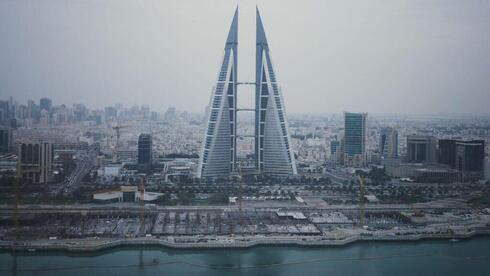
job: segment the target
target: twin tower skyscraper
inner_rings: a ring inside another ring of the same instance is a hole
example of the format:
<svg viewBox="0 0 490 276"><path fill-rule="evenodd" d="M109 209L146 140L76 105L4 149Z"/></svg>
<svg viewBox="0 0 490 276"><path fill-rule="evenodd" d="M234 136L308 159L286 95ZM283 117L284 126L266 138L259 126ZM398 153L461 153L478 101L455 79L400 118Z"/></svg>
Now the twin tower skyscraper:
<svg viewBox="0 0 490 276"><path fill-rule="evenodd" d="M257 172L276 177L289 177L297 173L294 155L291 149L290 138L282 94L278 85L270 56L268 44L260 15L258 9L256 15L256 59L255 82L249 83L242 83L237 81L237 71L238 61L237 57L238 35L238 7L235 12L225 45L224 54L216 85L212 94L206 129L199 161L198 176L202 178L211 178L226 177L238 171L237 164L237 110L237 89L240 84L251 84L255 86L255 112L255 149L254 158Z"/></svg>

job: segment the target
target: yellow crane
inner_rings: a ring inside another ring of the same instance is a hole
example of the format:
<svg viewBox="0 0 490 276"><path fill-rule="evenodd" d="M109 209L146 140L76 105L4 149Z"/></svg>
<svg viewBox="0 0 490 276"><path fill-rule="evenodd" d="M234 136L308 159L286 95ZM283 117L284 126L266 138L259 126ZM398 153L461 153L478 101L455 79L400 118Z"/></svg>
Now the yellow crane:
<svg viewBox="0 0 490 276"><path fill-rule="evenodd" d="M239 211L240 219L242 216L242 202L243 184L243 174L239 165L238 167L238 172L239 190L238 202L239 204Z"/></svg>
<svg viewBox="0 0 490 276"><path fill-rule="evenodd" d="M141 176L139 186L139 191L140 195L139 202L140 206L139 210L140 226L140 231L144 233L140 233L144 236L146 235L145 216L144 196L144 191L145 189L144 184L145 180L143 176Z"/></svg>
<svg viewBox="0 0 490 276"><path fill-rule="evenodd" d="M19 190L18 185L19 187L20 178L16 177L17 178L14 178L15 200L14 205L14 213L13 215L14 221L15 235L15 239L18 240L20 235L19 228L18 212L19 198Z"/></svg>
<svg viewBox="0 0 490 276"><path fill-rule="evenodd" d="M361 227L364 226L364 215L365 217L364 210L364 203L365 187L364 178L360 175L358 175L359 185L360 190L359 193L359 224Z"/></svg>
<svg viewBox="0 0 490 276"><path fill-rule="evenodd" d="M236 173L237 171L237 175L233 177L233 181L238 181L239 187L238 196L237 201L238 199L238 214L239 218L237 223L241 225L243 224L242 202L243 194L243 173L241 169L241 167L238 163ZM231 228L231 234L233 237L234 233L234 223L230 224Z"/></svg>
<svg viewBox="0 0 490 276"><path fill-rule="evenodd" d="M126 126L117 124L117 125L112 127L113 131L114 129L116 133L116 142L114 150L113 159L114 162L119 162L118 153L119 147L119 143L121 131L121 129L128 127Z"/></svg>

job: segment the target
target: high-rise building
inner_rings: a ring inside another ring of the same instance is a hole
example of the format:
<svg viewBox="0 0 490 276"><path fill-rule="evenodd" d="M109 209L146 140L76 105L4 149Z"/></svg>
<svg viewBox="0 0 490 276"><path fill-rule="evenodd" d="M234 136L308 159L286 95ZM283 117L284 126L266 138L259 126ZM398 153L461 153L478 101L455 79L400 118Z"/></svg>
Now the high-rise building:
<svg viewBox="0 0 490 276"><path fill-rule="evenodd" d="M486 157L484 161L484 180L486 181L490 181L490 157Z"/></svg>
<svg viewBox="0 0 490 276"><path fill-rule="evenodd" d="M35 121L37 121L39 119L40 113L40 109L38 105L37 106L33 100L28 100L28 104L27 108L28 118L32 119Z"/></svg>
<svg viewBox="0 0 490 276"><path fill-rule="evenodd" d="M381 130L380 137L379 148L381 156L387 158L394 158L398 157L398 132L395 128L387 127L389 128L384 128Z"/></svg>
<svg viewBox="0 0 490 276"><path fill-rule="evenodd" d="M330 143L330 152L331 156L335 156L337 152L338 149L340 149L340 142L337 140L331 140Z"/></svg>
<svg viewBox="0 0 490 276"><path fill-rule="evenodd" d="M470 181L477 180L483 178L485 151L485 144L484 140L473 140L471 141L456 141L456 168L460 173L461 178L459 179L462 181Z"/></svg>
<svg viewBox="0 0 490 276"><path fill-rule="evenodd" d="M456 166L456 141L458 140L452 139L439 139L438 142L438 163L446 165L452 167L450 168L455 168Z"/></svg>
<svg viewBox="0 0 490 276"><path fill-rule="evenodd" d="M270 54L269 47L260 15L257 8L256 15L256 71L255 130L255 150L256 166L259 172L280 177L285 177L297 174L297 170L294 155L291 149L290 137L282 93L278 85Z"/></svg>
<svg viewBox="0 0 490 276"><path fill-rule="evenodd" d="M39 123L42 125L46 126L47 125L50 123L50 115L48 111L44 109L42 109L40 113Z"/></svg>
<svg viewBox="0 0 490 276"><path fill-rule="evenodd" d="M0 100L0 124L9 125L10 125L10 113L11 108L9 102L10 101L4 101Z"/></svg>
<svg viewBox="0 0 490 276"><path fill-rule="evenodd" d="M10 127L0 126L0 153L9 152L12 150L12 130Z"/></svg>
<svg viewBox="0 0 490 276"><path fill-rule="evenodd" d="M18 176L24 181L31 183L47 183L51 180L52 174L52 164L54 153L54 148L52 143L42 140L25 140L18 143L18 152L19 156L17 172Z"/></svg>
<svg viewBox="0 0 490 276"><path fill-rule="evenodd" d="M225 45L224 54L220 69L217 83L213 91L210 104L210 111L208 115L207 125L198 167L198 176L205 178L212 178L228 176L235 169L236 151L236 126L235 122L236 116L237 67L238 23L238 8L235 12Z"/></svg>
<svg viewBox="0 0 490 276"><path fill-rule="evenodd" d="M78 122L84 121L87 119L88 115L88 109L85 105L81 104L73 104L73 109L74 119Z"/></svg>
<svg viewBox="0 0 490 276"><path fill-rule="evenodd" d="M291 150L289 133L282 94L278 86L270 55L269 48L260 16L257 9L256 50L256 78L255 83L256 91L255 112L255 164L258 172L274 176L285 177L297 174L294 156ZM238 14L238 8L233 18L224 49L224 55L217 82L212 94L209 112L207 116L207 125L198 168L198 176L205 178L225 177L236 171L236 137L237 100L236 96L238 83L237 78Z"/></svg>
<svg viewBox="0 0 490 276"><path fill-rule="evenodd" d="M353 166L361 166L365 165L366 155L365 157L366 145L366 125L367 113L358 113L344 112L345 125L344 126L344 156L345 154L344 162L346 165Z"/></svg>
<svg viewBox="0 0 490 276"><path fill-rule="evenodd" d="M438 163L447 165L458 170L460 173L460 181L481 179L483 177L484 167L485 145L484 140L469 140L447 139L442 139L438 141L439 146L438 153Z"/></svg>
<svg viewBox="0 0 490 276"><path fill-rule="evenodd" d="M105 119L106 121L113 120L117 117L117 109L115 107L109 106L104 108L104 113Z"/></svg>
<svg viewBox="0 0 490 276"><path fill-rule="evenodd" d="M432 136L409 135L407 138L407 155L409 163L436 163L436 155L437 151L436 146L436 138Z"/></svg>
<svg viewBox="0 0 490 276"><path fill-rule="evenodd" d="M143 133L139 135L138 142L138 164L142 165L146 165L151 164L152 160L152 138L150 134L143 134Z"/></svg>
<svg viewBox="0 0 490 276"><path fill-rule="evenodd" d="M141 107L141 113L143 116L143 118L149 118L151 110L150 109L149 105L147 104L143 104Z"/></svg>
<svg viewBox="0 0 490 276"><path fill-rule="evenodd" d="M338 140L331 140L330 143L330 160L336 163L343 163L343 160L342 143L343 137L340 141Z"/></svg>
<svg viewBox="0 0 490 276"><path fill-rule="evenodd" d="M173 121L177 119L177 112L175 107L169 107L165 113L164 116L164 120L169 122Z"/></svg>
<svg viewBox="0 0 490 276"><path fill-rule="evenodd" d="M52 100L48 98L41 98L40 101L40 109L43 110L43 109L49 112L51 111L52 105Z"/></svg>

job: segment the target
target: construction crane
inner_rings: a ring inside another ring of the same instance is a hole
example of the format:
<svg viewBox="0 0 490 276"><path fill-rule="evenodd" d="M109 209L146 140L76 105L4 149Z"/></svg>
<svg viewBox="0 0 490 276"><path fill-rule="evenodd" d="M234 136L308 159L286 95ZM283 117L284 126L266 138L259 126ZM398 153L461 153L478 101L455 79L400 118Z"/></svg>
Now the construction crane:
<svg viewBox="0 0 490 276"><path fill-rule="evenodd" d="M114 150L113 158L113 162L117 163L118 161L119 163L118 152L119 148L119 144L121 129L128 127L126 126L125 126L117 124L117 125L112 127L112 129L116 131L116 142Z"/></svg>
<svg viewBox="0 0 490 276"><path fill-rule="evenodd" d="M238 202L239 204L239 213L241 219L242 217L242 206L243 188L243 174L239 165L238 167L238 172L239 190Z"/></svg>
<svg viewBox="0 0 490 276"><path fill-rule="evenodd" d="M144 176L140 176L139 191L140 195L139 200L139 209L140 229L140 235L144 237L146 236L145 214L144 197L144 188L145 180ZM143 255L143 250L140 250L139 255L139 268L142 269L144 268Z"/></svg>
<svg viewBox="0 0 490 276"><path fill-rule="evenodd" d="M359 186L360 189L359 194L359 225L362 227L364 224L364 215L365 217L364 210L364 201L365 189L365 185L363 176L359 175L358 174Z"/></svg>
<svg viewBox="0 0 490 276"><path fill-rule="evenodd" d="M144 233L140 233L144 236L146 235L145 219L145 215L144 196L144 188L145 190L144 184L145 180L143 176L140 177L139 191L140 195L139 202L139 209L140 227L140 231Z"/></svg>
<svg viewBox="0 0 490 276"><path fill-rule="evenodd" d="M20 236L19 225L18 214L19 194L19 190L18 185L19 187L20 178L16 177L17 178L14 178L15 199L14 212L13 217L14 221L15 235L15 239L18 240Z"/></svg>
<svg viewBox="0 0 490 276"><path fill-rule="evenodd" d="M237 164L236 176L233 176L233 181L238 181L239 187L239 193L237 198L238 202L238 224L242 225L243 223L242 204L243 184L243 174L241 170L241 168L239 164ZM233 221L230 225L230 235L234 237L234 229L236 221L234 219Z"/></svg>

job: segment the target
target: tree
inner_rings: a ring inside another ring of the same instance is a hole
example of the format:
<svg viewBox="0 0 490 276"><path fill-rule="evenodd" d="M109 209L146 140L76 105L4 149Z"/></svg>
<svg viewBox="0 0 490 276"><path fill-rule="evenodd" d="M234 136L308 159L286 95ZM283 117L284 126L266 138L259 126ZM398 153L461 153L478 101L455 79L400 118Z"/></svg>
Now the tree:
<svg viewBox="0 0 490 276"><path fill-rule="evenodd" d="M195 197L195 195L193 192L189 191L180 191L177 193L177 197L180 204L185 205L189 205Z"/></svg>
<svg viewBox="0 0 490 276"><path fill-rule="evenodd" d="M211 195L209 199L210 203L217 204L229 203L228 202L228 194L224 192L219 192Z"/></svg>

